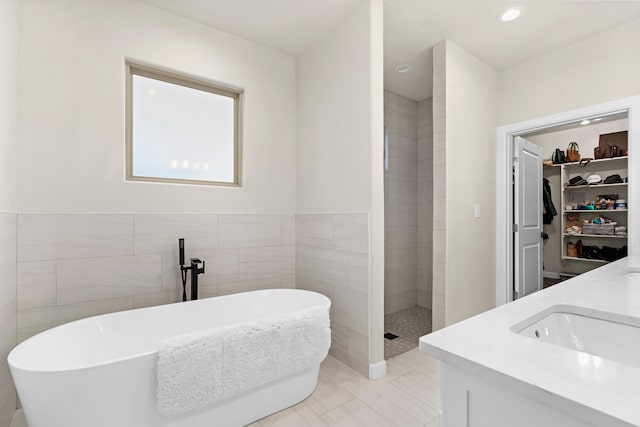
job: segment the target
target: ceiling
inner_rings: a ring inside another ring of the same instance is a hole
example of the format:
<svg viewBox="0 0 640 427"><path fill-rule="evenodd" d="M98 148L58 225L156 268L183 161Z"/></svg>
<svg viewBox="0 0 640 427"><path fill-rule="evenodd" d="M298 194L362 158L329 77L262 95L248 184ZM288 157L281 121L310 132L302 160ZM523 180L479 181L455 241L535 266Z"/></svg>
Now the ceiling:
<svg viewBox="0 0 640 427"><path fill-rule="evenodd" d="M591 117L583 117L575 121L544 128L527 133L520 134L523 138L528 138L536 136L549 134L572 129L576 129L591 126L600 125L607 122L628 119L628 111L620 112L602 115L598 115ZM582 124L582 123L584 119L588 119L588 123Z"/></svg>
<svg viewBox="0 0 640 427"><path fill-rule="evenodd" d="M298 54L338 23L362 0L141 0L146 3L226 32L276 49L292 55Z"/></svg>
<svg viewBox="0 0 640 427"><path fill-rule="evenodd" d="M432 46L445 39L449 39L496 70L501 70L551 51L640 18L640 1L523 0L386 0L384 10L385 89L418 101L432 96ZM498 16L507 9L516 6L523 12L515 21L504 23L498 21ZM413 65L413 71L402 74L395 72L395 66L406 63Z"/></svg>
<svg viewBox="0 0 640 427"><path fill-rule="evenodd" d="M497 70L503 69L640 18L640 0L615 1L608 0L384 0L384 53L385 89L418 101L430 97L432 93L432 46L445 39L450 40ZM276 49L292 55L298 54L338 23L362 0L142 0L147 3L226 32ZM499 23L496 17L512 5L522 9L521 17L510 23ZM395 72L396 65L412 64L412 71L402 74Z"/></svg>

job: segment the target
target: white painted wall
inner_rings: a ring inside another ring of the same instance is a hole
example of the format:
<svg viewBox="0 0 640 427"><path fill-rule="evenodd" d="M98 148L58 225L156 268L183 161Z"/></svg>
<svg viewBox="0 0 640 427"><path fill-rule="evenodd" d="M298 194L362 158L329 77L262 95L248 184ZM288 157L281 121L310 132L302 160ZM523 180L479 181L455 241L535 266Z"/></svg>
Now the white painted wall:
<svg viewBox="0 0 640 427"><path fill-rule="evenodd" d="M383 49L382 0L366 0L354 9L345 19L298 57L296 61L297 95L297 214L358 212L369 213L370 252L369 261L369 363L383 361L384 224L384 190L382 160L383 128Z"/></svg>
<svg viewBox="0 0 640 427"><path fill-rule="evenodd" d="M540 118L554 117L548 120L560 120L555 114L569 112L569 116L574 116L573 110L593 110L591 106L628 98L640 94L640 52L637 47L640 42L640 19L509 68L499 72L498 125L507 125L507 129L522 128L524 122L534 128L541 125ZM508 167L499 165L499 186L506 185L509 173ZM507 279L506 269L501 266L498 276L499 286ZM498 198L499 210L506 210L505 202ZM509 238L501 231L499 237L500 241L505 241ZM631 156L630 167L635 168L635 156ZM497 193L504 195L506 190L498 188ZM498 155L501 156L500 150L505 148L497 147ZM628 241L634 240L632 233ZM499 139L501 145L506 143Z"/></svg>
<svg viewBox="0 0 640 427"><path fill-rule="evenodd" d="M26 0L20 2L20 125L20 141L18 157L19 212L93 212L284 213L293 213L295 209L295 140L296 136L295 61L293 57L205 26L140 2L124 0L70 2L63 0ZM232 188L125 182L124 161L124 63L125 57L245 89L243 144L243 188Z"/></svg>
<svg viewBox="0 0 640 427"><path fill-rule="evenodd" d="M369 212L371 204L371 168L372 138L370 126L372 96L369 79L362 77L371 75L369 46L370 30L368 2L365 2L323 38L296 58L298 120L297 125L298 144L297 149L297 213L354 212Z"/></svg>
<svg viewBox="0 0 640 427"><path fill-rule="evenodd" d="M498 124L502 125L512 123L640 94L640 48L640 19L630 23L549 53L499 72Z"/></svg>
<svg viewBox="0 0 640 427"><path fill-rule="evenodd" d="M17 79L18 61L18 27L17 22L18 0L0 0L0 205L0 427L8 427L16 408L16 394L6 358L10 350L15 346L16 340L16 213L17 209L16 190L17 109L18 105Z"/></svg>
<svg viewBox="0 0 640 427"><path fill-rule="evenodd" d="M445 324L449 325L491 308L495 306L495 256L492 250L495 246L495 156L493 148L495 143L497 72L450 41L446 41L445 49L446 85L446 125L446 171L444 176L434 173L434 196L436 187L435 181L445 179L446 197L446 234ZM474 204L480 204L480 218L474 218ZM434 202L434 219L439 215L439 206ZM434 152L434 164L439 163L438 154ZM434 252L439 250L434 241ZM434 90L434 107L437 102ZM442 279L434 277L434 282Z"/></svg>

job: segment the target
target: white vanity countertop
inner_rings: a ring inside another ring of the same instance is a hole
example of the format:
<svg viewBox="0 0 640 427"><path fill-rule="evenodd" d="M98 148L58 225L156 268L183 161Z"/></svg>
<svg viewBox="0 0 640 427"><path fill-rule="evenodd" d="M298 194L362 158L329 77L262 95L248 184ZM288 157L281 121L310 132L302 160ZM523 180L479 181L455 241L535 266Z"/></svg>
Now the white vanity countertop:
<svg viewBox="0 0 640 427"><path fill-rule="evenodd" d="M640 369L559 346L542 342L517 334L509 328L555 305L569 305L629 317L629 324L640 325L640 256L626 258L604 266L508 304L496 308L420 338L420 351L428 353L444 362L528 396L537 401L598 426L640 426Z"/></svg>

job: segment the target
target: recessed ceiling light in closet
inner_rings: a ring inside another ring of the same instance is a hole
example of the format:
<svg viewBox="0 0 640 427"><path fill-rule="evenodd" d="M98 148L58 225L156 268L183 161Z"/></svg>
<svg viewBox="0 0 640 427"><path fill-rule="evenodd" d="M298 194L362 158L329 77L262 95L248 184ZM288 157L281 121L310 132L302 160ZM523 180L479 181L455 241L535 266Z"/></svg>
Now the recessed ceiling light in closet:
<svg viewBox="0 0 640 427"><path fill-rule="evenodd" d="M515 8L511 8L503 12L499 17L499 21L503 22L507 22L512 21L519 17L521 13L520 9Z"/></svg>
<svg viewBox="0 0 640 427"><path fill-rule="evenodd" d="M402 65L398 65L395 69L396 72L401 73L406 73L412 70L413 67L409 64L400 64Z"/></svg>

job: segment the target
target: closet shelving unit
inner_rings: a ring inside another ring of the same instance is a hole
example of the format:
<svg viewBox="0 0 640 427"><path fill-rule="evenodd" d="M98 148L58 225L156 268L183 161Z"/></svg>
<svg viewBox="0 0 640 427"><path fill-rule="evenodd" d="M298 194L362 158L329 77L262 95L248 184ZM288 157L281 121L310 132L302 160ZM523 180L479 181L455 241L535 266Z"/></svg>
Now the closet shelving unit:
<svg viewBox="0 0 640 427"><path fill-rule="evenodd" d="M561 196L561 230L566 230L567 215L573 213L579 213L581 221L585 219L591 219L601 216L607 216L616 221L619 226L628 226L627 215L628 209L598 210L566 210L567 205L578 202L583 204L587 201L595 202L596 196L608 194L618 194L618 199L628 200L628 183L566 186L570 179L579 175L586 180L589 175L595 174L600 175L603 180L608 176L618 174L623 178L628 176L628 156L610 158L593 160L585 166L581 166L579 162L561 164L552 166L560 168L562 185ZM563 232L561 240L561 251L563 260L571 260L598 263L607 263L607 261L567 256L567 244L570 240L575 241L582 239L584 245L589 245L621 247L627 244L627 236L583 234L574 235Z"/></svg>

